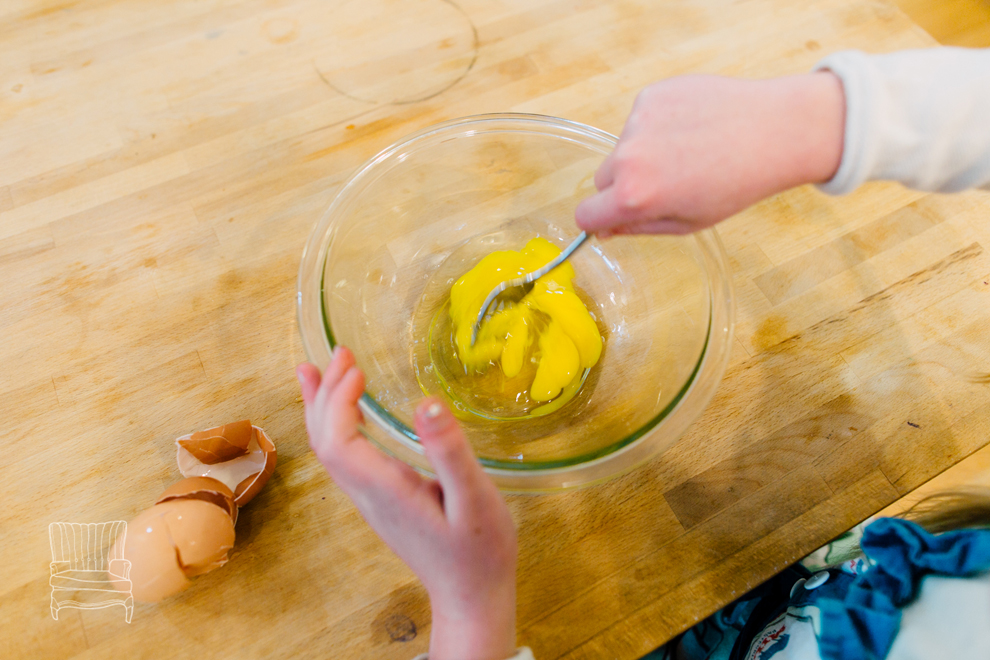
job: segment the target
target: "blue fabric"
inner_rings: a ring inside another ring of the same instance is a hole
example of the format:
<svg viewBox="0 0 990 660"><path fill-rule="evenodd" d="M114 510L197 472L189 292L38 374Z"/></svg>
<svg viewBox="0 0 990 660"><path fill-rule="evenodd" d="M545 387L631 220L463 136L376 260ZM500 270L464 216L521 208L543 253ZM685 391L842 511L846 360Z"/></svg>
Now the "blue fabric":
<svg viewBox="0 0 990 660"><path fill-rule="evenodd" d="M875 563L871 569L856 577L843 598L818 598L815 604L821 610L821 630L819 648L823 660L878 660L886 657L897 633L901 618L900 609L916 598L922 579L927 575L966 576L990 570L990 530L965 530L933 535L911 522L897 519L883 518L866 527L861 545L865 553Z"/></svg>
<svg viewBox="0 0 990 660"><path fill-rule="evenodd" d="M765 589L757 588L697 624L669 643L644 656L641 660L672 660L679 658L713 660L725 660L729 657L738 636L753 612L765 595Z"/></svg>
<svg viewBox="0 0 990 660"><path fill-rule="evenodd" d="M810 572L798 565L786 569L683 633L639 660L732 660L735 656L737 641L750 627L757 626L775 614L779 604L786 604L788 594L796 580L810 577Z"/></svg>
<svg viewBox="0 0 990 660"><path fill-rule="evenodd" d="M764 596L764 590L757 588L742 598L732 603L691 629L681 638L678 650L680 657L691 658L705 658L712 660L727 658L731 652L739 634Z"/></svg>
<svg viewBox="0 0 990 660"><path fill-rule="evenodd" d="M829 570L830 580L815 590L798 589L793 598L787 595L798 575L778 575L641 660L728 660L745 654L753 637L746 630L754 626L757 633L784 611L804 611L799 608L819 609L820 623L817 639L822 660L880 660L888 654L900 627L901 609L916 598L924 577L931 574L965 577L990 570L990 530L965 530L932 535L913 523L897 519L879 519L866 527L861 543L862 548L874 565L856 576L841 570ZM765 650L780 652L784 647L782 640L778 647Z"/></svg>

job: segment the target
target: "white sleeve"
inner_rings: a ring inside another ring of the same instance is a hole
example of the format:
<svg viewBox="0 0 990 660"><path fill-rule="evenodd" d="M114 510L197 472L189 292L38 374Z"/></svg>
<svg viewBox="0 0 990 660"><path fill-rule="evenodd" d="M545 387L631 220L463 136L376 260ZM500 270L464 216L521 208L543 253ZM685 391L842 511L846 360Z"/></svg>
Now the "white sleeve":
<svg viewBox="0 0 990 660"><path fill-rule="evenodd" d="M832 54L817 64L815 70L829 69L841 79L846 96L846 111L844 145L840 167L832 179L818 187L828 194L848 194L867 180L893 180L915 189L928 191L953 192L976 187L990 188L990 49L939 48L908 50L882 55L870 55L857 51L845 51Z"/></svg>

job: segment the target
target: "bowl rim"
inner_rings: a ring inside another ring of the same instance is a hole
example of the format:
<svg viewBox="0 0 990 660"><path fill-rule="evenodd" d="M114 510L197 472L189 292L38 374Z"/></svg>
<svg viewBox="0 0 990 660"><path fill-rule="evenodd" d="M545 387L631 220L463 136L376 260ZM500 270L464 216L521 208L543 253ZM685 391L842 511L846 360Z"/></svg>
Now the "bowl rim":
<svg viewBox="0 0 990 660"><path fill-rule="evenodd" d="M709 291L709 327L694 369L673 399L645 424L607 447L564 460L518 463L479 457L479 462L502 490L513 492L551 492L599 483L630 471L672 445L708 405L727 366L733 338L735 307L728 258L717 232L711 228L694 233L702 255L723 276L720 280L711 277L709 269L703 268ZM304 248L297 279L297 321L307 359L324 369L336 345L325 304L326 260L334 239L333 219L336 211L349 202L355 189L373 182L369 177L383 162L425 140L461 129L465 138L477 133L508 132L532 132L568 140L568 135L582 136L583 140L570 140L592 149L589 138L603 146L602 153L607 154L619 140L614 135L580 122L546 115L523 113L488 113L457 118L431 125L410 134L383 149L362 164L343 184L312 230ZM365 391L358 403L366 419L374 422L394 445L377 438L367 423L361 429L362 433L384 452L405 462L424 474L433 475L417 435ZM648 446L647 442L663 421L672 419L678 411L682 413L663 446ZM305 326L314 303L319 311L320 337L312 337ZM312 267L319 265L319 286L313 286ZM692 409L685 416L683 408L687 401ZM535 129L555 128L555 133ZM724 304L717 310L716 299ZM703 371L707 377L703 384L701 378ZM512 127L498 127L512 122Z"/></svg>

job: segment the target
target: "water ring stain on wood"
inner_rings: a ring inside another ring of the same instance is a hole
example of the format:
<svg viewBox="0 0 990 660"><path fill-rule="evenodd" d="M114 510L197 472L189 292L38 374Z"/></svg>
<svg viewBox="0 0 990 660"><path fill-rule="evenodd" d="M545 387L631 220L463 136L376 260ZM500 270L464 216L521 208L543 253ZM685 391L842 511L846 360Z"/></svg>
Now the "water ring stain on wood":
<svg viewBox="0 0 990 660"><path fill-rule="evenodd" d="M314 54L312 63L317 75L328 87L349 98L369 103L411 104L437 96L454 86L468 74L477 60L479 41L476 27L465 11L451 0L350 0L340 12L306 14L302 24L324 36L312 42Z"/></svg>

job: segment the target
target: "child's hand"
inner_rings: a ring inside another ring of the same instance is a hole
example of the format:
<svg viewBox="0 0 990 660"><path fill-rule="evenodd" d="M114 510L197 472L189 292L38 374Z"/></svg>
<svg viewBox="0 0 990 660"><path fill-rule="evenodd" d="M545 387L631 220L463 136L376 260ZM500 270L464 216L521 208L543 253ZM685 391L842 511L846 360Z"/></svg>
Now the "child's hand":
<svg viewBox="0 0 990 660"><path fill-rule="evenodd" d="M662 81L645 88L636 100L618 143L596 173L595 184L599 193L583 201L576 209L577 226L600 235L644 233L684 234L709 227L764 198L800 184L826 182L839 167L843 148L845 104L841 81L831 72L818 73L766 80L744 80L706 76L685 76Z"/></svg>
<svg viewBox="0 0 990 660"><path fill-rule="evenodd" d="M322 377L315 366L303 363L297 370L306 410L306 421L311 447L337 484L351 499L373 529L419 577L430 595L432 614L430 660L502 660L515 654L515 573L517 553L516 532L509 512L494 484L481 469L450 411L436 400L426 400L418 407L415 424L427 457L438 476L436 481L423 477L407 465L378 451L356 430L362 416L356 404L364 389L364 378L349 350L339 347Z"/></svg>

